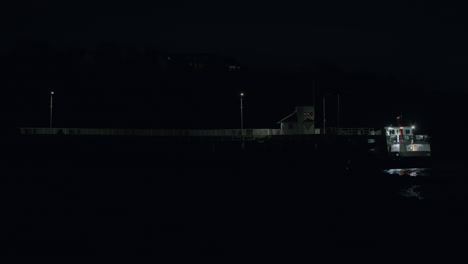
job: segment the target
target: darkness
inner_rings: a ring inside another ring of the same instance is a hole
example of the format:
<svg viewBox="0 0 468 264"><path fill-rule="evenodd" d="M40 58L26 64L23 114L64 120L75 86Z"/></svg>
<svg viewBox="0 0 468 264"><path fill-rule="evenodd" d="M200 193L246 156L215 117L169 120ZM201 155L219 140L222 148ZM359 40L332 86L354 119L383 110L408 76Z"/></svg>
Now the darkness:
<svg viewBox="0 0 468 264"><path fill-rule="evenodd" d="M54 91L54 126L74 128L148 128L213 129L240 128L240 92L244 93L244 119L246 128L279 128L277 122L292 112L295 106L316 104L317 127L322 127L322 99L326 99L327 125L337 126L337 95L340 95L340 127L382 127L395 124L395 117L402 114L405 123L416 125L418 133L432 135L434 156L447 164L462 164L467 140L459 140L466 127L467 82L465 76L468 64L465 9L460 6L442 6L423 1L381 3L377 1L345 2L326 0L307 4L289 1L234 2L216 1L173 1L153 5L125 4L80 6L64 3L58 5L38 4L0 8L0 50L1 124L2 136L21 127L49 127L50 91ZM358 147L349 141L339 152L323 137L324 143L311 155L312 141L305 144L296 138L274 138L267 144L250 142L246 152L235 142L188 141L178 138L45 137L39 139L32 137L2 137L2 158L0 166L14 169L4 180L7 184L1 193L18 202L9 204L10 224L17 227L18 234L3 227L10 247L37 256L53 248L65 255L78 252L80 248L66 247L67 235L90 243L89 248L110 256L142 247L147 254L154 254L152 241L159 241L159 251L175 256L183 249L211 251L203 255L223 255L222 248L235 256L245 243L260 256L275 251L291 257L290 252L307 252L308 240L333 241L323 226L339 226L352 237L359 236L360 230L346 227L349 220L364 230L366 235L393 249L391 237L396 239L416 230L422 243L429 245L433 234L438 234L437 243L456 244L442 228L457 232L464 227L461 206L464 177L455 170L453 178L424 179L431 188L444 190L452 196L443 201L432 200L417 202L387 198L401 183L414 184L418 179L375 178L375 171L366 171L366 155L362 160L363 177L356 180L344 177L344 164ZM32 242L35 236L46 238L42 249ZM36 223L28 217L38 215L44 221ZM411 237L401 243L412 247ZM292 241L283 252L283 241ZM446 175L440 168L434 175ZM55 232L48 234L44 226ZM190 232L190 239L181 236ZM373 217L385 219L373 222ZM362 245L368 248L380 245Z"/></svg>
<svg viewBox="0 0 468 264"><path fill-rule="evenodd" d="M407 122L415 122L423 131L434 128L434 121L452 123L462 121L457 113L466 96L463 73L467 66L465 48L467 40L462 33L466 24L460 8L432 6L421 1L414 5L393 3L386 6L369 3L355 5L326 2L310 5L288 4L271 2L260 4L178 3L156 6L115 6L111 8L100 7L46 6L12 7L3 9L1 54L3 98L2 123L17 127L40 127L48 124L49 90L55 90L55 126L68 127L213 128L237 128L239 124L239 91L245 91L245 126L255 128L276 128L276 122L292 111L296 105L313 105L313 85L316 89L317 112L320 116L322 95L327 94L328 123L336 126L336 92L341 94L341 126L356 127L360 126L381 127L392 122L398 113L403 113ZM171 54L186 58L190 56L209 57L203 70L173 66L188 65L188 60L173 61L168 65L167 57ZM226 70L230 64L241 66L235 73Z"/></svg>

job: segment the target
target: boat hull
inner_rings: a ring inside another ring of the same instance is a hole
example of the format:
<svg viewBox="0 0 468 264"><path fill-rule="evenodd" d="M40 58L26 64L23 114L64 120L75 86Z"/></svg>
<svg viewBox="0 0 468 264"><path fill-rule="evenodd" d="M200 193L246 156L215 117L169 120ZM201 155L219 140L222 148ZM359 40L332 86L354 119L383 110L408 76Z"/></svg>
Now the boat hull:
<svg viewBox="0 0 468 264"><path fill-rule="evenodd" d="M407 158L416 157L429 157L431 156L431 152L429 151L403 151L401 152L391 152L389 153L390 157L394 158L403 157L409 157Z"/></svg>

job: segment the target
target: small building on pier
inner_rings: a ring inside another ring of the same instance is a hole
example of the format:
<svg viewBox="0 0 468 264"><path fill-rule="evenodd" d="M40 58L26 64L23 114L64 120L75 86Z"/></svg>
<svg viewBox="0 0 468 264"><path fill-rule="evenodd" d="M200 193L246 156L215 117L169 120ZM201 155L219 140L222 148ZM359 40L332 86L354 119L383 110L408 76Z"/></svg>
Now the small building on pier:
<svg viewBox="0 0 468 264"><path fill-rule="evenodd" d="M315 129L315 115L314 106L296 106L294 112L277 122L281 126L280 130L282 135L305 134L320 134L319 129Z"/></svg>

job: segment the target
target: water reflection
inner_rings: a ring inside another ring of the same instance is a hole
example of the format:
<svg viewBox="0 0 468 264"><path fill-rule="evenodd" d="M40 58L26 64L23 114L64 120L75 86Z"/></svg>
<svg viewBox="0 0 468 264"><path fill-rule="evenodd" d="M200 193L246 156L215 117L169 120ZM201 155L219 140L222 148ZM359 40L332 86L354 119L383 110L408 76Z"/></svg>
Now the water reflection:
<svg viewBox="0 0 468 264"><path fill-rule="evenodd" d="M402 176L409 176L413 177L422 176L430 176L430 174L431 170L428 168L399 168L397 169L391 169L385 170L383 171L387 174L394 175L394 174Z"/></svg>
<svg viewBox="0 0 468 264"><path fill-rule="evenodd" d="M424 199L423 192L426 194L426 186L424 185L424 181L418 180L417 181L418 177L427 177L432 175L432 172L430 168L395 168L389 169L383 171L385 174L392 175L404 176L409 178L402 178L403 182L401 182L397 192L398 192L398 196L412 199L416 198L420 200ZM419 183L416 186L415 183Z"/></svg>
<svg viewBox="0 0 468 264"><path fill-rule="evenodd" d="M400 193L400 195L409 198L416 198L420 200L424 199L420 191L417 191L422 187L419 185L412 185L412 186L406 189L403 189Z"/></svg>

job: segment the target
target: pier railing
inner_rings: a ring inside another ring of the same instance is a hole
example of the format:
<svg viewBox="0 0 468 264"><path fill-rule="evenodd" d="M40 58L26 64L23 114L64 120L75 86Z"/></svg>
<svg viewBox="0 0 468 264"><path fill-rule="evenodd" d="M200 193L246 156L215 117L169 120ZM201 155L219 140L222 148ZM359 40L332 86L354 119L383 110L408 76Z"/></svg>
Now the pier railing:
<svg viewBox="0 0 468 264"><path fill-rule="evenodd" d="M373 128L331 128L331 130L332 134L341 135L381 135L381 131L377 130L376 130Z"/></svg>
<svg viewBox="0 0 468 264"><path fill-rule="evenodd" d="M59 134L66 135L95 135L118 136L198 136L243 137L261 137L275 135L280 135L280 129L219 129L205 130L171 129L110 129L88 128L20 128L21 135L55 135Z"/></svg>
<svg viewBox="0 0 468 264"><path fill-rule="evenodd" d="M66 135L95 135L118 136L195 136L230 137L239 137L252 138L270 136L283 135L282 129L207 129L129 129L97 128L20 128L20 135L55 135L59 134ZM381 135L381 131L370 128L327 128L327 134L338 135ZM291 133L295 135L300 133Z"/></svg>

